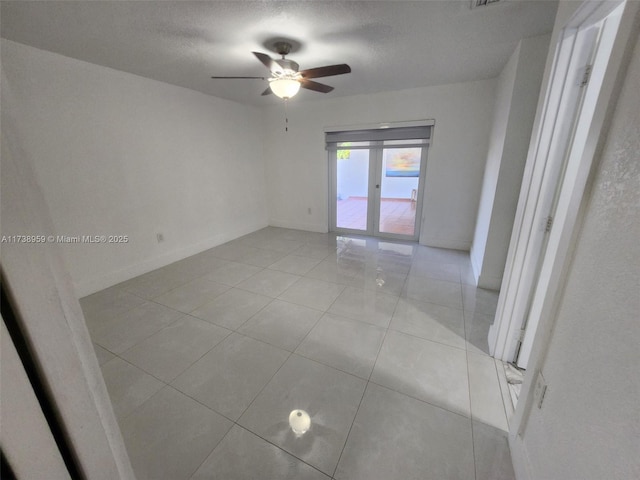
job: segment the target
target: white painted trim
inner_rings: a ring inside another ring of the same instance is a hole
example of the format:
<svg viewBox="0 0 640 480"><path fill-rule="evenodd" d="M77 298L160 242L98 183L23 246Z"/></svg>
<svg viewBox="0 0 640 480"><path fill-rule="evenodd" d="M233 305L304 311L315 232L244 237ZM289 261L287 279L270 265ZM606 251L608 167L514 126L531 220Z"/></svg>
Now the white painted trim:
<svg viewBox="0 0 640 480"><path fill-rule="evenodd" d="M2 317L2 323L0 330L2 373L1 385L2 391L2 402L0 402L0 418L2 418L2 451L17 478L72 480L69 473L24 367L13 341Z"/></svg>
<svg viewBox="0 0 640 480"><path fill-rule="evenodd" d="M476 254L474 249L472 244L470 248L470 258L473 276L474 276L475 284L478 285L479 280L481 272L481 264L479 264L479 260Z"/></svg>
<svg viewBox="0 0 640 480"><path fill-rule="evenodd" d="M372 142L374 147L369 149L369 157L368 174L369 172L368 187L367 230L366 234L374 236L378 234L378 224L381 205L381 188L375 188L376 184L380 185L381 180L378 177L382 167L382 154L383 150L381 146L382 142ZM332 199L336 199L336 195L332 195ZM336 161L336 173L337 171L337 159ZM337 212L337 203L336 205L336 214ZM343 232L347 229L341 229ZM338 228L336 224L336 232Z"/></svg>
<svg viewBox="0 0 640 480"><path fill-rule="evenodd" d="M481 274L476 280L476 285L480 288L491 290L499 291L501 287L502 277L497 276L485 275Z"/></svg>
<svg viewBox="0 0 640 480"><path fill-rule="evenodd" d="M438 236L422 235L419 240L419 244L431 247L469 252L472 244L470 240L452 237L442 237Z"/></svg>
<svg viewBox="0 0 640 480"><path fill-rule="evenodd" d="M366 130L393 128L415 127L424 126L435 126L435 119L425 119L423 120L418 120L395 122L386 122L366 124L356 124L337 126L328 126L323 129L324 133L345 131Z"/></svg>
<svg viewBox="0 0 640 480"><path fill-rule="evenodd" d="M593 162L597 140L600 136L604 113L609 103L609 97L604 104L601 97L606 94L605 75L619 29L623 5L613 11L597 9L596 14L604 14L606 19L601 28L590 81L586 87L586 91L576 127L569 157L566 163L566 171L559 191L560 195L555 211L554 225L549 235L547 250L548 254L544 257L537 288L546 288L549 294L556 291L556 287L549 291L549 286L559 274L560 269L553 272L544 269L552 257L559 265L563 265L566 257L574 248L567 243L577 222L577 214L583 198L587 178ZM547 297L539 297L536 291L530 310L530 319L519 354L519 366L525 365L528 361L538 324L542 318L539 311Z"/></svg>
<svg viewBox="0 0 640 480"><path fill-rule="evenodd" d="M2 277L22 332L30 346L29 351L38 367L42 380L67 435L70 447L86 479L115 478L125 480L135 478L86 325L70 276L65 268L60 246L49 243L31 244L28 248L21 244L2 244ZM52 235L54 229L44 197L29 163L24 157L10 132L2 131L3 151L1 185L2 234L11 235Z"/></svg>
<svg viewBox="0 0 640 480"><path fill-rule="evenodd" d="M294 222L283 220L274 219L270 219L269 226L279 227L284 228L309 231L319 233L327 233L328 231L326 225L313 223Z"/></svg>
<svg viewBox="0 0 640 480"><path fill-rule="evenodd" d="M329 214L328 219L328 231L333 232L337 229L337 205L336 201L337 191L337 150L328 150L328 172L329 176L328 183L329 188L328 195L328 210Z"/></svg>
<svg viewBox="0 0 640 480"><path fill-rule="evenodd" d="M573 254L586 201L585 193L593 161L601 147L606 133L603 129L606 118L610 117L616 102L618 83L624 60L633 46L630 41L639 8L638 2L625 0L616 2L614 6L621 8L620 20L610 53L601 72L602 85L592 107L593 115L588 120L589 124L583 150L574 153L581 158L571 163L563 184L563 195L558 204L557 218L562 217L565 221L557 223L550 235L548 249L542 267L539 286L535 294L531 313L541 319L532 344L532 350L520 397L509 432L509 440L514 468L518 479L533 479L532 472L523 438L530 412L534 406L534 384L536 376L542 369L555 322L559 300L562 296L568 268ZM588 8L593 13L585 18L593 23L610 13L612 2L586 2L579 7L573 18L585 13L583 8Z"/></svg>
<svg viewBox="0 0 640 480"><path fill-rule="evenodd" d="M540 243L544 241L541 229L557 189L558 180L553 180L553 175L560 175L558 161L550 156L559 154L551 150L556 148L556 119L560 108L571 93L564 85L574 81L568 69L573 61L575 35L580 24L592 25L610 13L622 1L584 2L555 38L555 52L546 81L547 87L544 100L539 107L534 127L535 134L530 146L507 259L495 321L490 330L488 339L491 355L504 361L514 361L520 329L528 311L542 259ZM581 103L578 104L576 115L580 115ZM554 223L558 224L559 220L556 212ZM593 84L596 75L592 73Z"/></svg>
<svg viewBox="0 0 640 480"><path fill-rule="evenodd" d="M534 480L530 461L522 440L520 437L513 437L509 436L509 443L511 458L516 480Z"/></svg>
<svg viewBox="0 0 640 480"><path fill-rule="evenodd" d="M496 315L496 320L489 333L489 344L490 354L506 362L512 361L515 352L514 343L521 329L523 312L525 308L534 274L531 264L537 262L532 256L530 248L531 238L535 229L534 225L538 198L544 183L548 154L555 129L554 121L563 98L564 90L564 81L558 84L549 79L559 78L564 80L569 65L573 44L566 45L564 29L556 40L555 52L547 81L548 87L542 104L537 111L541 113L534 123L535 140L531 142L526 165L508 253Z"/></svg>

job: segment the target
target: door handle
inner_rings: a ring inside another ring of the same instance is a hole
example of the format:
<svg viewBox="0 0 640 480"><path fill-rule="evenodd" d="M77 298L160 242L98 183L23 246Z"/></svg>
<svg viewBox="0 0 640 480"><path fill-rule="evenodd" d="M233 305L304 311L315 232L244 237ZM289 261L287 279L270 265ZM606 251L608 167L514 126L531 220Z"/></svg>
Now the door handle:
<svg viewBox="0 0 640 480"><path fill-rule="evenodd" d="M379 190L380 186L379 184L378 184L376 184L376 188L378 188Z"/></svg>

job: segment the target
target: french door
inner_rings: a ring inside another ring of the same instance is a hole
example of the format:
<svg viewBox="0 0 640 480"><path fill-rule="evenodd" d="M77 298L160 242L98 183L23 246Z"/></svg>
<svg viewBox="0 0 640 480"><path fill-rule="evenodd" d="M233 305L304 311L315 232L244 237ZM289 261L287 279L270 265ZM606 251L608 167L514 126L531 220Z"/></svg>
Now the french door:
<svg viewBox="0 0 640 480"><path fill-rule="evenodd" d="M417 241L419 236L424 178L428 145L426 140L390 140L336 143L334 148L329 150L331 170L330 214L331 230L336 232L361 234Z"/></svg>

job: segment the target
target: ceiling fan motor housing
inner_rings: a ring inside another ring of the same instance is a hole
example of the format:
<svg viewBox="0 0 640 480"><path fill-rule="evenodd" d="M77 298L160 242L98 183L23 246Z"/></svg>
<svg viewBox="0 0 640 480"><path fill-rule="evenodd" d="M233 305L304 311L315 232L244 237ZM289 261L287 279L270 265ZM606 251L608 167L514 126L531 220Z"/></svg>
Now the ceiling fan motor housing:
<svg viewBox="0 0 640 480"><path fill-rule="evenodd" d="M290 73L297 73L299 69L299 64L294 61L287 59L280 59L274 61L279 64L282 68L284 70L285 74Z"/></svg>
<svg viewBox="0 0 640 480"><path fill-rule="evenodd" d="M269 55L259 52L252 52L255 57L266 67L270 70L272 76L268 78L269 86L261 95L266 95L273 93L282 98L287 99L292 97L302 88L328 94L334 88L317 82L310 79L351 73L351 68L346 64L332 65L299 71L299 63L284 57L292 51L292 44L285 41L278 41L273 44L273 49L283 57L279 59L273 59ZM265 77L211 77L215 78L259 78L265 81Z"/></svg>

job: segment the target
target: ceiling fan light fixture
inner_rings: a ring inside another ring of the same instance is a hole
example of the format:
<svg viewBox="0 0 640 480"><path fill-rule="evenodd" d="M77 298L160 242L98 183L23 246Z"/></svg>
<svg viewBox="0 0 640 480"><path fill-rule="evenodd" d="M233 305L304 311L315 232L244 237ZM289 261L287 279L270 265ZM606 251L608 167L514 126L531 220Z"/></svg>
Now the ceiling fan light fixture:
<svg viewBox="0 0 640 480"><path fill-rule="evenodd" d="M290 78L275 78L270 81L269 85L273 93L280 98L285 99L289 99L296 95L300 89L301 85L299 80L294 79Z"/></svg>

